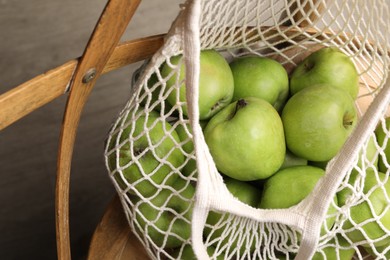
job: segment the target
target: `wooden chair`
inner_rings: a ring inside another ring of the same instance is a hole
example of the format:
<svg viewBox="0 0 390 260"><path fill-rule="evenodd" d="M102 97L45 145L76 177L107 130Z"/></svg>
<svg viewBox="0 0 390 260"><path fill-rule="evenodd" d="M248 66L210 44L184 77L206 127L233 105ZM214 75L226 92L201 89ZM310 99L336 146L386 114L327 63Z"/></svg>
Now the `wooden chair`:
<svg viewBox="0 0 390 260"><path fill-rule="evenodd" d="M141 0L108 0L86 47L83 54L80 58L70 61L30 80L16 87L0 96L0 131L25 116L42 106L63 95L68 95L60 137L60 142L58 153L56 188L56 230L57 252L58 258L63 260L71 259L69 224L69 194L70 172L73 149L80 117L84 106L96 82L100 75L151 57L162 45L164 40L164 35L157 35L119 43L120 39L137 8ZM143 247L130 231L118 197L116 197L108 207L102 219L93 236L90 246L88 259L148 259Z"/></svg>

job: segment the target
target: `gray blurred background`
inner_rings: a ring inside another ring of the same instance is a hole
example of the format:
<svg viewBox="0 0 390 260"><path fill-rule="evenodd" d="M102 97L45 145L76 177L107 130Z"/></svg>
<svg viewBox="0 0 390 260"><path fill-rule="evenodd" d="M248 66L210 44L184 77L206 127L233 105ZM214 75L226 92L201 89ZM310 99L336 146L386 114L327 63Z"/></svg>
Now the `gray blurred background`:
<svg viewBox="0 0 390 260"><path fill-rule="evenodd" d="M0 259L56 259L54 200L57 149L60 128L67 96L64 95L36 111L0 132ZM0 95L34 77L81 55L92 31L107 0L0 0ZM132 72L141 64L133 64L102 76L94 89L84 110L77 136L71 175L70 214L71 237L73 259L85 259L91 236L106 207L114 195L114 189L107 175L103 160L103 143L112 122L129 97L130 79ZM122 41L166 32L179 11L180 0L143 0L127 29Z"/></svg>

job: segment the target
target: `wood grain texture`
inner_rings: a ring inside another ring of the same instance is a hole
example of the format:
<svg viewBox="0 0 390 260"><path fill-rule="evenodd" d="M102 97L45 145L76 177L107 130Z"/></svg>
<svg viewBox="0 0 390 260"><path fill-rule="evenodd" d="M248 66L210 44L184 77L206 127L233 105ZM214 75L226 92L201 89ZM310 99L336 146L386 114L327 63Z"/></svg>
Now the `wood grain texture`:
<svg viewBox="0 0 390 260"><path fill-rule="evenodd" d="M164 41L165 34L160 34L125 42L118 45L115 49L109 60L104 68L102 73L107 73L113 70L117 69L135 62L144 60L149 58L163 45Z"/></svg>
<svg viewBox="0 0 390 260"><path fill-rule="evenodd" d="M115 48L122 36L130 20L138 7L140 0L109 0L99 20L76 69L74 77L71 83L71 88L64 116L60 137L58 155L55 204L56 210L56 226L57 248L57 255L60 260L71 260L71 250L69 220L69 191L71 166L73 150L78 126L82 111L91 91ZM93 78L89 81L85 81L85 74L92 69L95 70Z"/></svg>
<svg viewBox="0 0 390 260"><path fill-rule="evenodd" d="M138 260L150 260L143 246L135 235L131 232L120 201L118 196L116 196L109 205L104 215L96 229L93 235L89 249L88 260L93 260L97 259L106 260L123 260L127 259Z"/></svg>
<svg viewBox="0 0 390 260"><path fill-rule="evenodd" d="M0 107L3 107L0 111L0 130L1 130L37 109L64 94L69 86L70 80L78 63L78 59L75 59L30 80L1 95L0 96ZM130 64L136 62L149 58L153 54L163 45L164 35L162 34L129 41L122 43L115 48L107 63L103 69L103 74Z"/></svg>
<svg viewBox="0 0 390 260"><path fill-rule="evenodd" d="M0 111L0 130L15 122L24 116L27 115L36 109L48 103L63 94L64 94L75 68L77 64L77 60L72 60L63 65L22 84L19 86L1 95L0 96L0 107L2 108Z"/></svg>

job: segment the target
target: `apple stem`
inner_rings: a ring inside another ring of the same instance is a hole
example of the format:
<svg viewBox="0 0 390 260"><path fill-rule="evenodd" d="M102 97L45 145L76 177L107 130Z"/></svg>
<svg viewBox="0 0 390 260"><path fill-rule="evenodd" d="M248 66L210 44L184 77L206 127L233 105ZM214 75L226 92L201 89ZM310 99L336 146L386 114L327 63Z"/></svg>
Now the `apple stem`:
<svg viewBox="0 0 390 260"><path fill-rule="evenodd" d="M237 102L236 107L236 111L239 109L244 107L248 104L246 100L244 99L239 99Z"/></svg>
<svg viewBox="0 0 390 260"><path fill-rule="evenodd" d="M314 65L314 63L310 62L308 62L304 64L306 71L311 71L309 70L313 69Z"/></svg>
<svg viewBox="0 0 390 260"><path fill-rule="evenodd" d="M344 123L343 121L343 126L347 129L350 127L354 124L354 120L351 118L346 117L348 116L344 116L344 121L343 119Z"/></svg>
<svg viewBox="0 0 390 260"><path fill-rule="evenodd" d="M143 151L145 149L135 149L134 152L134 156L136 156L140 155Z"/></svg>
<svg viewBox="0 0 390 260"><path fill-rule="evenodd" d="M344 122L344 127L347 128L353 125L353 121L347 121L349 122Z"/></svg>
<svg viewBox="0 0 390 260"><path fill-rule="evenodd" d="M244 107L248 104L246 100L244 99L239 99L236 103L235 110L233 112L230 116L228 120L232 119L236 114L238 110Z"/></svg>
<svg viewBox="0 0 390 260"><path fill-rule="evenodd" d="M236 104L234 112L231 117L235 117L234 116L237 112L239 109L243 108L248 104L246 100L244 99L239 99Z"/></svg>

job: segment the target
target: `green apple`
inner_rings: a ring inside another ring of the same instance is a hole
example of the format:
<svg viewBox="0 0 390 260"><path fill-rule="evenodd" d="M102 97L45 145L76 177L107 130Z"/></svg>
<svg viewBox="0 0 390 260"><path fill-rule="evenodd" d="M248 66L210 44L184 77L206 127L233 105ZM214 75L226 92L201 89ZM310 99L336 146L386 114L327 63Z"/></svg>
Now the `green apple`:
<svg viewBox="0 0 390 260"><path fill-rule="evenodd" d="M282 118L286 139L286 143L289 150L296 155L311 161L327 161L334 157L339 151L354 128L357 121L357 115L354 101L348 93L344 90L327 85L315 85L304 89L290 98L286 104L282 112Z"/></svg>
<svg viewBox="0 0 390 260"><path fill-rule="evenodd" d="M262 197L258 208L269 209L278 209L291 207L299 203L311 193L320 178L324 176L325 172L323 169L311 166L295 166L280 170L269 178L267 180L264 185ZM327 211L329 216L326 220L327 228L322 227L321 233L323 234L332 227L335 220L335 214L337 210L332 204ZM337 206L337 197L335 197L334 202Z"/></svg>
<svg viewBox="0 0 390 260"><path fill-rule="evenodd" d="M182 145L182 149L188 154L191 154L194 150L194 146L193 141L191 137L192 133L192 129L190 125L187 123L180 123L182 124L178 124L175 129L178 135Z"/></svg>
<svg viewBox="0 0 390 260"><path fill-rule="evenodd" d="M371 167L378 168L378 160L379 162L377 151L377 145L374 134L372 135L365 146L363 146L364 152L362 149L359 153L359 159L357 164L360 168L364 168ZM381 169L378 170L381 171Z"/></svg>
<svg viewBox="0 0 390 260"><path fill-rule="evenodd" d="M162 88L157 86L159 81L156 73L152 73L148 80L147 81L145 87L151 92L146 94L146 92L145 88L141 88L139 93L140 103L143 106L147 105L145 104L149 104L151 105L158 100L159 95L162 89ZM140 71L136 71L132 81L132 87L136 87L135 86L139 78L141 72Z"/></svg>
<svg viewBox="0 0 390 260"><path fill-rule="evenodd" d="M349 244L345 239L340 236L337 236L337 243L334 238L328 243L329 245L322 249L321 252L316 252L313 256L311 260L352 260L354 255L356 251L354 247Z"/></svg>
<svg viewBox="0 0 390 260"><path fill-rule="evenodd" d="M155 244L159 247L168 248L174 248L180 246L191 238L191 218L193 206L193 198L195 194L195 188L188 182L180 178L178 178L176 182L173 184L171 189L166 188L158 191L150 200L142 200L134 206L135 227L140 232L144 234Z"/></svg>
<svg viewBox="0 0 390 260"><path fill-rule="evenodd" d="M140 102L141 106L151 108L152 110L160 112L162 110L165 114L169 113L172 107L164 98L159 98L163 96L165 92L163 87L163 83L159 82L158 77L154 72L147 81L146 85L142 85L139 94ZM172 111L171 114L176 115L177 111Z"/></svg>
<svg viewBox="0 0 390 260"><path fill-rule="evenodd" d="M264 99L274 106L279 112L287 99L289 92L289 81L287 72L281 64L274 60L266 57L248 56L235 59L230 64L234 80L234 90L233 101L243 98L250 97L256 97Z"/></svg>
<svg viewBox="0 0 390 260"><path fill-rule="evenodd" d="M186 176L193 176L197 168L196 164L196 160L191 157L194 157L194 146L192 138L190 138L190 135L192 135L192 129L190 125L188 124L178 124L176 128L176 133L177 131L181 144L182 142L182 148L186 154L185 159L186 162L184 167L183 168L182 173Z"/></svg>
<svg viewBox="0 0 390 260"><path fill-rule="evenodd" d="M309 165L320 168L324 170L326 170L327 165L329 161L309 161L308 164Z"/></svg>
<svg viewBox="0 0 390 260"><path fill-rule="evenodd" d="M217 238L221 237L225 231L225 229L230 227L228 221L229 213L222 213L214 211L210 211L207 218L206 223L204 230L204 235L211 241L216 240L220 247L226 244L231 243L231 250L235 250L238 246L239 238L235 238L235 241L230 241L232 240L231 236L228 236L222 240ZM227 188L232 195L240 201L248 205L253 207L257 207L261 197L261 190L250 184L246 182L240 181L229 177L225 177L224 182ZM240 251L244 252L247 242L243 240L244 241L240 241ZM253 250L255 245L253 244L250 250Z"/></svg>
<svg viewBox="0 0 390 260"><path fill-rule="evenodd" d="M180 142L178 135L172 128L170 124L160 118L158 113L153 111L147 115L141 115L133 121L130 121L130 115L123 119L125 128L119 129L119 123L110 141L108 149L108 165L109 169L114 175L116 180L122 189L128 188L121 176L121 174L131 187L130 193L135 193L135 190L142 195L147 197L155 193L159 184L172 185L178 176L173 170L182 166L184 162L184 156L176 144Z"/></svg>
<svg viewBox="0 0 390 260"><path fill-rule="evenodd" d="M277 260L281 260L294 259L289 255L291 254L278 252L274 254L276 255L275 256Z"/></svg>
<svg viewBox="0 0 390 260"><path fill-rule="evenodd" d="M194 146L193 141L190 135L192 135L192 129L189 123L182 123L177 125L175 129L178 135L182 145L182 149L183 149L186 155L185 161L186 161L185 165L183 168L182 173L186 176L192 176L194 175L196 170L197 170L196 161L194 158L195 154L194 153ZM207 124L208 121L199 121L199 125L203 130Z"/></svg>
<svg viewBox="0 0 390 260"><path fill-rule="evenodd" d="M265 100L253 97L244 98L232 103L218 113L209 121L204 131L205 139L218 170L229 177L244 181L248 181L268 178L279 169L284 160L286 148L282 122L277 111Z"/></svg>
<svg viewBox="0 0 390 260"><path fill-rule="evenodd" d="M378 160L376 144L375 138L372 135L369 140L362 150L359 152L357 166L364 169L372 167L377 168L378 166ZM329 161L309 161L308 164L314 166L321 168L325 170Z"/></svg>
<svg viewBox="0 0 390 260"><path fill-rule="evenodd" d="M386 246L371 248L373 247L364 247L364 249L367 253L373 257L373 259L390 259L390 252L389 245L386 245ZM378 254L383 254L384 258L378 258L381 256ZM372 258L368 258L366 259L370 259Z"/></svg>
<svg viewBox="0 0 390 260"><path fill-rule="evenodd" d="M349 57L338 49L333 47L329 47L327 48L323 48L313 53L303 60L294 70L290 77L290 91L292 95L296 94L303 89L314 85L323 84L328 84L347 91L354 100L357 97L359 89L359 76L356 68L350 57Z"/></svg>
<svg viewBox="0 0 390 260"><path fill-rule="evenodd" d="M200 120L205 120L210 118L224 107L230 103L232 99L234 90L234 82L232 73L228 63L222 55L216 51L212 50L205 50L200 53L199 97L198 102ZM179 102L186 102L186 87L184 83L185 75L185 65L181 55L178 55L170 58L169 62L167 62L162 66L161 73L162 77L167 79L166 84L167 91L170 91L167 100L173 107ZM183 111L184 115L188 116L187 106L183 105ZM181 64L179 69L175 69L179 64Z"/></svg>
<svg viewBox="0 0 390 260"><path fill-rule="evenodd" d="M248 205L253 207L257 207L261 197L261 190L247 182L241 181L225 176L224 177L224 182L226 186L230 193L240 201ZM221 221L221 218L223 214L215 212L210 212L207 219L207 224L214 226L217 222ZM210 234L207 231L206 234Z"/></svg>
<svg viewBox="0 0 390 260"><path fill-rule="evenodd" d="M338 235L337 234L336 238L331 239L320 251L315 252L315 253L311 259L312 260L352 260L355 254L356 250L356 246L353 246L348 243L342 236ZM295 258L295 254L290 254L290 255L289 259L293 259ZM337 243L336 241L337 238Z"/></svg>
<svg viewBox="0 0 390 260"><path fill-rule="evenodd" d="M390 244L390 236L386 234L390 231L390 209L388 206L388 199L390 196L390 181L383 182L389 177L385 174L371 170L366 172L364 179L364 185L361 194L346 187L337 194L340 206L348 205L348 201L351 200L352 196L360 196L354 199L357 202L349 203L353 205L346 207L348 218L344 223L342 228L346 236L353 242L366 246L370 245L367 239L376 240L373 244L376 247L386 246ZM355 172L351 174L349 182L353 185L353 182L360 181L358 178L359 174Z"/></svg>
<svg viewBox="0 0 390 260"><path fill-rule="evenodd" d="M287 150L286 151L286 152L284 160L282 166L278 169L281 170L285 168L294 167L292 166L307 165L308 163L309 162L305 159L297 156L292 153L291 151Z"/></svg>
<svg viewBox="0 0 390 260"><path fill-rule="evenodd" d="M381 155L379 157L378 167L379 171L384 172L386 173L388 169L387 165L389 165L390 161L388 160L390 157L390 145L388 145L390 142L387 137L386 132L389 132L390 126L390 119L389 117L384 120L384 125L382 125L381 120L377 127L375 131L376 139L377 137L378 146L382 148L385 156Z"/></svg>
<svg viewBox="0 0 390 260"><path fill-rule="evenodd" d="M174 258L180 260L197 260L196 256L191 245L187 244L181 249L182 248L175 249L175 251L173 254ZM207 253L212 256L213 256L215 252L215 248L212 246L208 246L207 249ZM224 257L221 255L219 255L214 259L219 260L224 260Z"/></svg>

